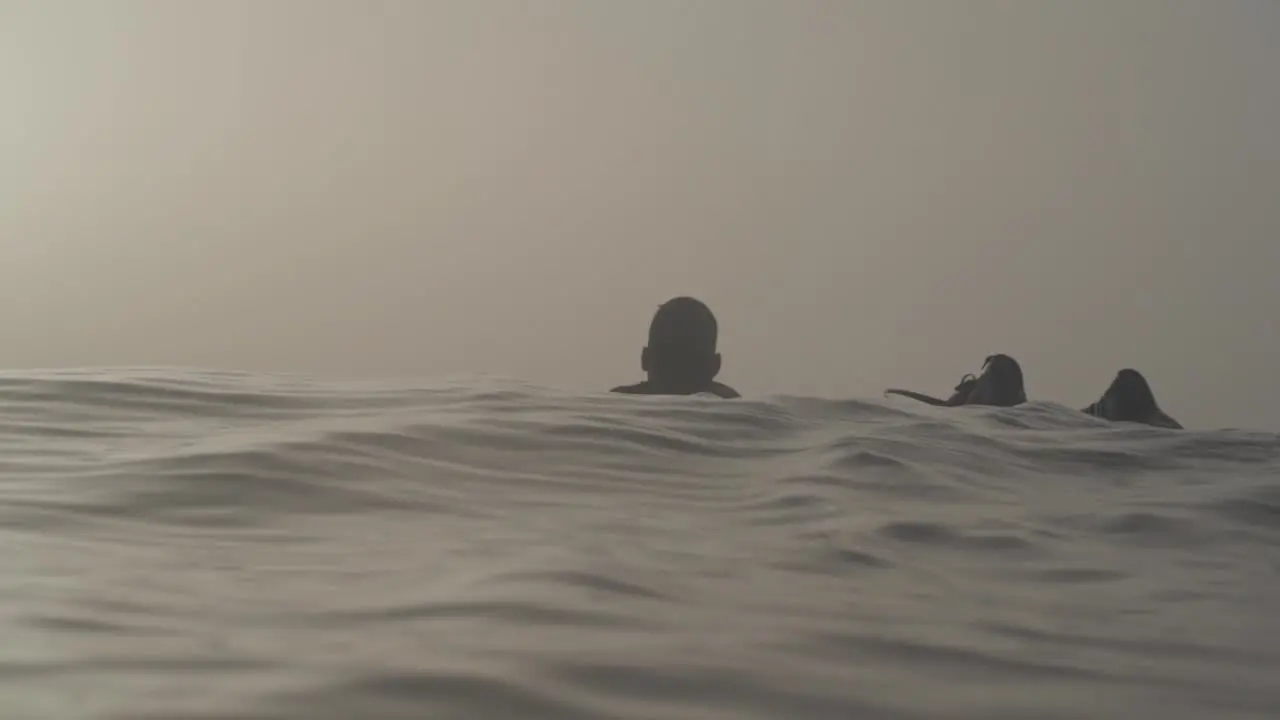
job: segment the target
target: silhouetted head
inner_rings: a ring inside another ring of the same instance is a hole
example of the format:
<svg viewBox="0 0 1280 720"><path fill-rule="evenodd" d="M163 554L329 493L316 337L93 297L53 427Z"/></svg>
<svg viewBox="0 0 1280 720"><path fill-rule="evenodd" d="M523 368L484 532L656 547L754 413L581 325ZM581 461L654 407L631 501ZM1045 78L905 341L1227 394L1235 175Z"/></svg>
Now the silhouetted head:
<svg viewBox="0 0 1280 720"><path fill-rule="evenodd" d="M985 359L982 373L968 397L966 404L976 404L1009 407L1026 402L1026 398L1023 374L1019 364L1010 356L1003 354L993 354Z"/></svg>
<svg viewBox="0 0 1280 720"><path fill-rule="evenodd" d="M1115 421L1145 422L1154 415L1161 413L1148 382L1142 374L1134 369L1127 368L1119 371L1099 402L1099 414L1107 419Z"/></svg>
<svg viewBox="0 0 1280 720"><path fill-rule="evenodd" d="M649 329L648 344L642 351L641 365L650 383L669 392L688 393L700 392L715 379L721 368L721 358L717 350L718 323L709 308L699 300L689 297L677 297L661 305L654 315Z"/></svg>

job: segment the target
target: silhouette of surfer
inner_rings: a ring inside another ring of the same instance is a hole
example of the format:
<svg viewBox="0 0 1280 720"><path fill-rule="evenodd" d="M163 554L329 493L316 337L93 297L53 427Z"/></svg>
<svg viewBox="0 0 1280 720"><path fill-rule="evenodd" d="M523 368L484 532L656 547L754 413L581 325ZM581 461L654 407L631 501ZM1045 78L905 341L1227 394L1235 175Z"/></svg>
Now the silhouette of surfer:
<svg viewBox="0 0 1280 720"><path fill-rule="evenodd" d="M1026 402L1025 388L1022 370L1016 360L1006 354L993 354L985 359L981 374L977 377L965 375L950 398L944 400L913 391L894 388L886 389L885 394L899 395L935 406L952 407L967 405L979 405L1009 407Z"/></svg>
<svg viewBox="0 0 1280 720"><path fill-rule="evenodd" d="M641 352L641 367L648 379L639 383L613 388L612 392L628 394L657 395L687 395L707 393L723 398L740 398L736 390L715 380L721 369L722 360L717 350L718 324L714 315L704 303L692 297L682 296L671 299L659 307L650 324L647 344Z"/></svg>
<svg viewBox="0 0 1280 720"><path fill-rule="evenodd" d="M1082 412L1114 422L1132 422L1173 429L1183 429L1182 425L1161 410L1145 377L1139 371L1126 367L1118 372L1110 385L1098 401L1083 409Z"/></svg>

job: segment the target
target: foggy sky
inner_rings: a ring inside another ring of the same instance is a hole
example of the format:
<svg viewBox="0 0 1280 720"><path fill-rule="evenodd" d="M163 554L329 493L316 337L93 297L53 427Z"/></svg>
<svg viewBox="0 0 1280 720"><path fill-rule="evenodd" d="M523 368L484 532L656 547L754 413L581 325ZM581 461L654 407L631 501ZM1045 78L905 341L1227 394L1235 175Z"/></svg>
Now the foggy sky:
<svg viewBox="0 0 1280 720"><path fill-rule="evenodd" d="M1023 363L1030 397L1081 407L1095 400L1121 366L1145 372L1165 410L1190 427L1280 427L1276 309L1280 307L1280 3L1263 0L880 0L581 0L74 2L0 0L0 367L172 365L352 376L434 377L483 372L584 391L635 380L647 323L658 303L681 293L704 298L720 318L725 380L747 395L877 396L890 385L943 395L990 352L1009 352Z"/></svg>

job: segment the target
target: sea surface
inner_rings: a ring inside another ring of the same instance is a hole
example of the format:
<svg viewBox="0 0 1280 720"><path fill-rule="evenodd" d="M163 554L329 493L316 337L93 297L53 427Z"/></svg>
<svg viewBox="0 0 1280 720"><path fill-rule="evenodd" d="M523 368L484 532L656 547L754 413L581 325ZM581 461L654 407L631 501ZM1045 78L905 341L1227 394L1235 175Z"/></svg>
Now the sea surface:
<svg viewBox="0 0 1280 720"><path fill-rule="evenodd" d="M1246 430L1183 431L1109 424L1049 402L1009 409L933 408L902 399L761 398L737 401L579 394L511 382L344 383L286 376L148 369L112 369L0 375L0 719L413 719L501 720L1008 719L1218 720L1280 717L1280 435Z"/></svg>

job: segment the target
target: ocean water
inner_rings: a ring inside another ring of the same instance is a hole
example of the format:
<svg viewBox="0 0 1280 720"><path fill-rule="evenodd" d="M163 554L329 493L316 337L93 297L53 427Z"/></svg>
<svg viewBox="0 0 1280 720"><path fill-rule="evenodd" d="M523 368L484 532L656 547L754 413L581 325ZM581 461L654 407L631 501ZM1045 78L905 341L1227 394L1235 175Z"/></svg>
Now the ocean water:
<svg viewBox="0 0 1280 720"><path fill-rule="evenodd" d="M143 369L7 374L0 385L0 718L322 719L391 718L718 720L779 719L1204 719L1280 718L1280 436L1240 430L1182 432L1110 425L1049 402L1008 409L938 409L903 400L776 397L735 401L577 394L515 383L339 383L294 377Z"/></svg>

